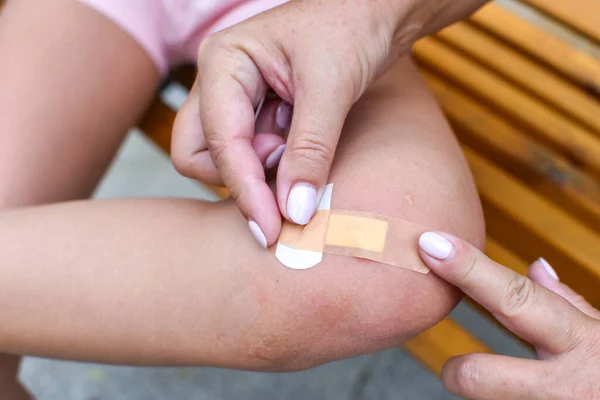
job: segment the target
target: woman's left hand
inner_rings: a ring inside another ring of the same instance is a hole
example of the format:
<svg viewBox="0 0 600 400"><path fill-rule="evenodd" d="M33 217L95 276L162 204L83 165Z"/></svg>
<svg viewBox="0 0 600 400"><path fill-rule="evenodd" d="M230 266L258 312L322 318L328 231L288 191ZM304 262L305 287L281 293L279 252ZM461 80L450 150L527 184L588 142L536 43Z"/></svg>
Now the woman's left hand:
<svg viewBox="0 0 600 400"><path fill-rule="evenodd" d="M468 354L453 358L446 363L442 375L444 385L452 393L471 399L600 399L600 312L567 286L561 283L551 266L541 258L531 265L528 277L520 275L505 267L494 262L471 245L446 233L427 232L420 237L419 242L421 256L427 265L441 278L453 284L488 310L506 327L515 334L535 346L539 360L529 360L489 354Z"/></svg>

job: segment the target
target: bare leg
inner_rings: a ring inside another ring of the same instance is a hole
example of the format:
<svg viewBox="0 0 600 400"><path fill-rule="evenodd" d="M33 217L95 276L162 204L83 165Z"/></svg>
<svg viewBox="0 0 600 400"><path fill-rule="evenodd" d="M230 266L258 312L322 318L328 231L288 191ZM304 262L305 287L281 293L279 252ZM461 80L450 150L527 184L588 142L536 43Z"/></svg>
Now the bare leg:
<svg viewBox="0 0 600 400"><path fill-rule="evenodd" d="M152 97L158 82L158 74L149 58L138 44L113 23L89 8L73 0L40 1L32 0L11 0L0 15L0 133L0 209L83 198L89 196L108 165L128 128L134 124ZM13 399L28 398L23 389L14 384L19 359L12 356L0 356L0 396Z"/></svg>
<svg viewBox="0 0 600 400"><path fill-rule="evenodd" d="M352 257L325 255L321 264L304 272L283 267L272 254L256 244L247 231L247 226L233 202L210 204L194 200L154 199L144 200L87 201L0 212L0 348L16 353L130 364L214 365L225 367L271 370L297 370L337 359L394 346L429 327L445 316L458 300L457 290L435 276ZM336 188L331 208L366 211L411 220L432 229L447 230L481 247L484 240L482 217L473 181L453 135L411 61L405 58L368 90L347 119L330 178ZM405 257L403 264L417 263L417 244L398 244Z"/></svg>

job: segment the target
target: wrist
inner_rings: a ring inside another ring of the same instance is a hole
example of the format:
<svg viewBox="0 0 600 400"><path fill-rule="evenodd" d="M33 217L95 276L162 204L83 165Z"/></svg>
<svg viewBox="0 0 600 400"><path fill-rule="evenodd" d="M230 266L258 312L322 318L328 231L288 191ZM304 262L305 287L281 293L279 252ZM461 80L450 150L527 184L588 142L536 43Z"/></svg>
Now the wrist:
<svg viewBox="0 0 600 400"><path fill-rule="evenodd" d="M403 52L408 51L415 41L423 37L436 32L451 24L467 17L490 0L462 0L459 2L452 0L385 0L392 8L390 13L390 17L395 18L394 24L394 46L399 48L398 50Z"/></svg>

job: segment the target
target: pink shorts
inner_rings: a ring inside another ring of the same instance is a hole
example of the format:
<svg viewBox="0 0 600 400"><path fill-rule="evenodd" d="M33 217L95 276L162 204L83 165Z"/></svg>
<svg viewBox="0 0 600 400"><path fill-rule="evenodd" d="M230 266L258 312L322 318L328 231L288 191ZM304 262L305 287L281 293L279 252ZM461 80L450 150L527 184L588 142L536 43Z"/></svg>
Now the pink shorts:
<svg viewBox="0 0 600 400"><path fill-rule="evenodd" d="M166 75L170 67L186 63L195 63L198 46L203 39L211 34L247 19L255 15L286 2L288 0L80 0L108 17L131 35L146 51L153 60L162 76Z"/></svg>

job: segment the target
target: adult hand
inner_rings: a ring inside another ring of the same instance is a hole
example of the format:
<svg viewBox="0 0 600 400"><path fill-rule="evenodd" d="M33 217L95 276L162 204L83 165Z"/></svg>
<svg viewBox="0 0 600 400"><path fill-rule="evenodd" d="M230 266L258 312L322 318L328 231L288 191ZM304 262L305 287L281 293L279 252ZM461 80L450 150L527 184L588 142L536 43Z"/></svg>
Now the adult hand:
<svg viewBox="0 0 600 400"><path fill-rule="evenodd" d="M183 175L216 184L225 183L242 212L249 221L254 236L263 244L273 244L281 230L281 215L298 224L306 224L314 213L320 193L326 183L342 127L349 110L369 85L419 38L467 15L483 4L486 0L412 0L408 1L392 0L292 0L287 3L211 36L201 44L198 55L199 74L189 98L180 113L173 135L179 144L173 153L174 164ZM276 198L265 182L264 167L252 146L255 110L270 88L285 102L276 114L279 126L287 125L292 118L286 149L278 146L272 160L283 152L277 175Z"/></svg>
<svg viewBox="0 0 600 400"><path fill-rule="evenodd" d="M456 286L487 309L505 326L514 333L535 346L540 360L528 360L488 354L471 354L456 357L448 361L443 370L442 377L445 386L450 392L471 399L600 399L600 312L589 304L579 295L558 280L556 273L545 260L539 259L531 265L528 278L494 262L471 245L451 235L429 232L422 235L419 240L421 257L434 273Z"/></svg>

